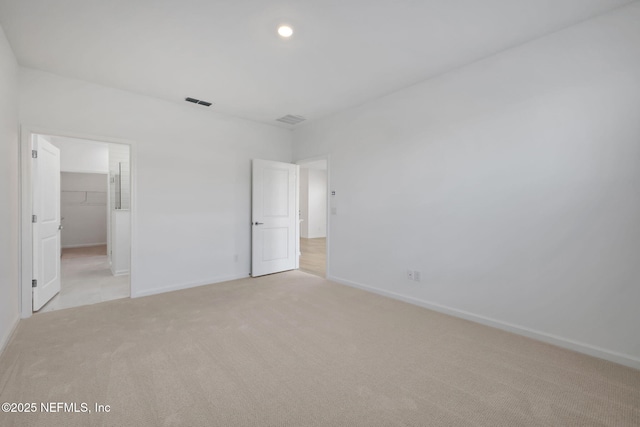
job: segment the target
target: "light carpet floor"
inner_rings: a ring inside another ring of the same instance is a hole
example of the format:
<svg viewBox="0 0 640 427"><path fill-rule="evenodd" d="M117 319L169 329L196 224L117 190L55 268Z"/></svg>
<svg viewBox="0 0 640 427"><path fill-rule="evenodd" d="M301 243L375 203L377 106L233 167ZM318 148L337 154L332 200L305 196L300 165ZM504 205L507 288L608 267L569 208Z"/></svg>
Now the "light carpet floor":
<svg viewBox="0 0 640 427"><path fill-rule="evenodd" d="M78 402L110 404L110 413L56 413L0 414L1 426L470 426L640 426L640 371L348 287L337 285L313 275L295 271L256 279L245 279L137 299L126 299L41 314L22 321L0 360L0 402Z"/></svg>

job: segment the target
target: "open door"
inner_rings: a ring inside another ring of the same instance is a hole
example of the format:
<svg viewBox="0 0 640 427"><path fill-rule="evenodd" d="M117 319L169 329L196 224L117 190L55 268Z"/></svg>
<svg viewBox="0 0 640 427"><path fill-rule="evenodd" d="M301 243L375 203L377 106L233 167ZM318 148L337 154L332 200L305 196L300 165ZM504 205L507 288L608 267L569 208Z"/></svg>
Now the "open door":
<svg viewBox="0 0 640 427"><path fill-rule="evenodd" d="M298 202L297 185L299 165L263 160L253 160L252 187L252 271L251 275L255 277L298 268Z"/></svg>
<svg viewBox="0 0 640 427"><path fill-rule="evenodd" d="M33 141L33 215L33 311L38 311L61 290L60 232L61 228L60 213L60 150L36 134Z"/></svg>

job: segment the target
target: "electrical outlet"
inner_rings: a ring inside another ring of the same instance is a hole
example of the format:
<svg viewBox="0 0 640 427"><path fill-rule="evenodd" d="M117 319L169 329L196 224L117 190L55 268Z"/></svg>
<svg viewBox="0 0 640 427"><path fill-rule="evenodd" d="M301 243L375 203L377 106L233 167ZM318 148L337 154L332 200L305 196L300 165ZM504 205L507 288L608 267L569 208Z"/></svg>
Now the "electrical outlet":
<svg viewBox="0 0 640 427"><path fill-rule="evenodd" d="M421 275L420 271L414 271L413 278L414 281L419 282L420 282L420 279Z"/></svg>
<svg viewBox="0 0 640 427"><path fill-rule="evenodd" d="M414 272L411 270L407 270L407 279L410 280L414 280Z"/></svg>

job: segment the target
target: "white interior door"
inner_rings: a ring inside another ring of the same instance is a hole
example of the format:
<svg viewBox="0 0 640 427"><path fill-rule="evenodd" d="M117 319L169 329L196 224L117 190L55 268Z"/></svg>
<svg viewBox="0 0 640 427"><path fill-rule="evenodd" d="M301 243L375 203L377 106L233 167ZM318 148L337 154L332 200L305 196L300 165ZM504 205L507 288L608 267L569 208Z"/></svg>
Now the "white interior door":
<svg viewBox="0 0 640 427"><path fill-rule="evenodd" d="M298 233L299 229L298 216L298 179L299 165L263 160L253 160L252 187L252 276L254 277L298 268Z"/></svg>
<svg viewBox="0 0 640 427"><path fill-rule="evenodd" d="M33 214L35 215L33 225L33 278L36 282L33 288L33 310L37 311L61 290L60 231L61 227L60 212L60 150L39 136L34 136L33 149L37 156L33 158Z"/></svg>

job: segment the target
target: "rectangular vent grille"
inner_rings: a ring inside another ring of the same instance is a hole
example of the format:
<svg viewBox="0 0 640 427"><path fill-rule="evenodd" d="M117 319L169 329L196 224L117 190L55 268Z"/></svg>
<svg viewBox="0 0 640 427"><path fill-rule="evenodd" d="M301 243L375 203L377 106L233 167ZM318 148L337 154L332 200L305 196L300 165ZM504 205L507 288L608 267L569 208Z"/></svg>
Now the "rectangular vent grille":
<svg viewBox="0 0 640 427"><path fill-rule="evenodd" d="M278 121L288 124L294 125L306 120L304 117L295 115L286 115L282 117L275 120Z"/></svg>
<svg viewBox="0 0 640 427"><path fill-rule="evenodd" d="M208 107L212 105L212 103L210 102L205 101L196 99L194 98L189 97L185 98L185 101Z"/></svg>

